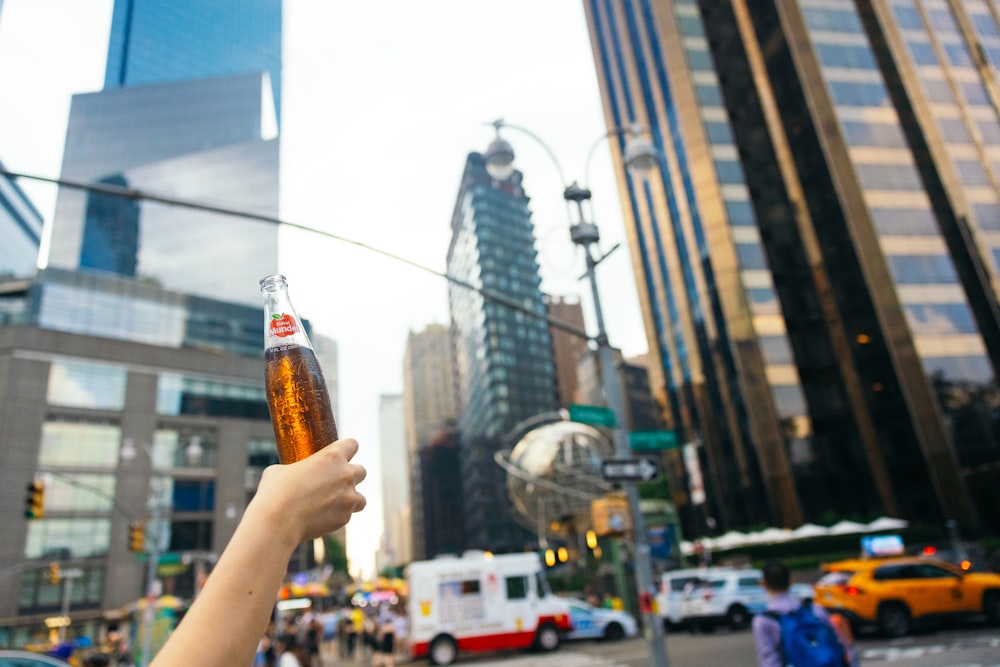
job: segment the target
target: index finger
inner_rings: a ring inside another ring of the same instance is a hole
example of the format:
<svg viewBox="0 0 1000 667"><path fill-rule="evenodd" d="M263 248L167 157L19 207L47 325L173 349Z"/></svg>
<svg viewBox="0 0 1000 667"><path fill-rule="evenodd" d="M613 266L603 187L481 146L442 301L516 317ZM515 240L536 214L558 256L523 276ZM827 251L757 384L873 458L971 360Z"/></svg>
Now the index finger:
<svg viewBox="0 0 1000 667"><path fill-rule="evenodd" d="M349 461L353 458L359 449L359 444L354 438L345 438L334 442L331 446L337 448L344 455L346 460Z"/></svg>

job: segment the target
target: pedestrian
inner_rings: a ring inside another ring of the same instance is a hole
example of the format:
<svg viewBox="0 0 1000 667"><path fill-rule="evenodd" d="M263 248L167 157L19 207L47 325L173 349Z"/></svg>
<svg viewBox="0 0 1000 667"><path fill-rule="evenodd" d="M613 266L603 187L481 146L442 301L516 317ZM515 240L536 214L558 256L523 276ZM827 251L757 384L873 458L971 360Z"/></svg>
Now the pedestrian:
<svg viewBox="0 0 1000 667"><path fill-rule="evenodd" d="M282 633L277 640L277 650L278 658L277 667L309 667L309 657L305 649L299 641L297 636L293 633Z"/></svg>
<svg viewBox="0 0 1000 667"><path fill-rule="evenodd" d="M204 588L154 659L151 667L227 667L252 664L262 631L268 621L293 552L299 544L336 531L345 526L354 513L363 510L367 500L356 488L365 478L365 468L350 461L358 451L358 442L345 438L325 447L303 460L290 464L269 466L264 472L257 489Z"/></svg>
<svg viewBox="0 0 1000 667"><path fill-rule="evenodd" d="M856 665L852 660L852 656L824 609L810 600L801 600L790 595L790 571L780 560L770 560L764 565L762 585L769 594L765 612L753 618L753 633L760 667L783 667L790 665L797 667L846 667Z"/></svg>
<svg viewBox="0 0 1000 667"><path fill-rule="evenodd" d="M394 667L395 663L395 614L390 605L386 604L380 608L376 621L377 625L373 666Z"/></svg>
<svg viewBox="0 0 1000 667"><path fill-rule="evenodd" d="M302 667L321 667L320 652L320 646L323 630L322 625L317 617L314 615L306 622L304 636L304 648L308 658L308 662Z"/></svg>

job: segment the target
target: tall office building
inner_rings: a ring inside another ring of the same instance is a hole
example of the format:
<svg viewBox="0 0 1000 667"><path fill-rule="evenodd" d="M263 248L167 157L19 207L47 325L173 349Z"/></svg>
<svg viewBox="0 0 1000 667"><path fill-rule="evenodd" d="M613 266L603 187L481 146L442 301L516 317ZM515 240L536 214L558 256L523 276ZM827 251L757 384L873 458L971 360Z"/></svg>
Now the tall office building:
<svg viewBox="0 0 1000 667"><path fill-rule="evenodd" d="M1000 529L1000 514L983 511L1000 503L996 368L1000 362L1000 310L997 305L1000 240L1000 126L997 119L1000 34L993 5L985 0L882 0L865 4L848 0L661 0L617 2L586 0L585 5L608 127L637 123L647 128L662 156L655 176L639 181L622 170L622 138L614 152L643 313L655 335L649 339L653 389L683 441L699 443L707 481L707 506L687 507L687 518L714 516L725 528L767 522L782 525L885 513L939 525L951 517L972 532L983 522ZM673 479L677 494L685 480Z"/></svg>
<svg viewBox="0 0 1000 667"><path fill-rule="evenodd" d="M265 467L277 461L262 379L263 328L261 310L180 294L122 277L46 269L30 280L0 281L0 507L6 508L0 515L0 570L8 574L0 579L0 645L21 647L47 635L45 621L62 609L62 584L52 584L44 574L50 561L81 572L73 583L68 637L101 636L110 628L129 623L128 605L145 595L145 566L127 549L129 521L149 518L148 502L151 497L164 509L159 522L147 524L147 533L176 561L161 560L164 590L184 599L194 594L194 568L181 562L182 552L195 562L218 555L228 540ZM21 513L26 485L37 475L46 479L44 517L27 522ZM196 457L189 447L195 437L199 445Z"/></svg>
<svg viewBox="0 0 1000 667"><path fill-rule="evenodd" d="M104 87L108 89L222 76L267 73L272 88L274 107L280 115L282 48L282 0L259 0L249 3L233 0L202 1L186 0L164 3L153 0L115 0L110 35Z"/></svg>
<svg viewBox="0 0 1000 667"><path fill-rule="evenodd" d="M41 215L20 187L12 180L4 176L0 176L0 238L4 239L0 247L0 276L29 277L34 274L37 262L42 230L42 219Z"/></svg>
<svg viewBox="0 0 1000 667"><path fill-rule="evenodd" d="M567 407L574 401L578 383L577 374L577 364L588 352L587 340L550 325L549 330L553 348L557 402L559 407ZM568 324L576 326L581 330L585 329L582 307L578 298L572 299L566 297L545 295L544 300L549 316Z"/></svg>
<svg viewBox="0 0 1000 667"><path fill-rule="evenodd" d="M514 522L501 468L494 462L494 452L511 445L503 437L520 421L555 408L555 385L551 338L547 322L484 299L480 293L449 283L449 305L459 414L458 424L465 521L466 548L517 552L537 539ZM447 258L448 274L506 295L538 313L545 314L528 200L520 184L520 173L507 183L494 182L486 172L482 155L471 152L467 159L452 218L452 236Z"/></svg>
<svg viewBox="0 0 1000 667"><path fill-rule="evenodd" d="M382 489L383 533L376 565L379 572L386 566L400 566L412 560L412 551L410 517L409 469L406 451L403 400L400 394L382 394L379 400L379 446Z"/></svg>
<svg viewBox="0 0 1000 667"><path fill-rule="evenodd" d="M184 2L163 6L144 0L119 0L115 5L104 91L73 96L61 173L65 179L144 190L156 194L276 216L278 212L279 182L278 111L279 107L281 2L273 0L245 4L229 0L220 3ZM62 188L58 194L47 263L62 268L103 271L152 281L167 288L233 302L257 303L257 279L277 270L278 234L276 225L100 193Z"/></svg>
<svg viewBox="0 0 1000 667"><path fill-rule="evenodd" d="M425 526L420 451L429 444L435 432L443 425L454 422L457 412L449 330L442 324L430 324L419 332L409 332L404 355L403 370L403 405L405 426L406 452L409 474L410 508L412 549L415 559L429 558L424 540Z"/></svg>

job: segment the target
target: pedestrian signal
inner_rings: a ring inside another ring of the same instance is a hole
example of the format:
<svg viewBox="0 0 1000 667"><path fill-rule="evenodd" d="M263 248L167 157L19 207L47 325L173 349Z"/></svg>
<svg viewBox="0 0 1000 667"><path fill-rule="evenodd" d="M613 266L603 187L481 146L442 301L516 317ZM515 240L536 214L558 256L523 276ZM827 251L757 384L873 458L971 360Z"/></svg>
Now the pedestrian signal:
<svg viewBox="0 0 1000 667"><path fill-rule="evenodd" d="M144 551L145 547L145 528L143 522L135 521L129 525L128 546L129 551L136 553Z"/></svg>
<svg viewBox="0 0 1000 667"><path fill-rule="evenodd" d="M26 519L31 520L43 518L44 512L44 498L45 486L43 482L39 480L35 480L27 485L27 494L25 500L25 509L24 514Z"/></svg>
<svg viewBox="0 0 1000 667"><path fill-rule="evenodd" d="M60 567L58 563L53 562L49 564L48 569L48 579L50 583L54 585L59 583L62 577Z"/></svg>

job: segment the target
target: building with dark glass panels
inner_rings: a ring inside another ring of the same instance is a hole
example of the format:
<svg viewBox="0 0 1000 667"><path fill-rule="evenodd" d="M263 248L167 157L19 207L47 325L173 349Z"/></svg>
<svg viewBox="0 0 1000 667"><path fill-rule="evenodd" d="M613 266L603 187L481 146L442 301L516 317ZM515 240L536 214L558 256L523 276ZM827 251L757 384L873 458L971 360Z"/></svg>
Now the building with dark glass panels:
<svg viewBox="0 0 1000 667"><path fill-rule="evenodd" d="M35 272L42 232L42 219L41 215L20 187L12 180L4 176L0 176L0 239L4 239L0 246L0 276L29 277Z"/></svg>
<svg viewBox="0 0 1000 667"><path fill-rule="evenodd" d="M555 381L551 339L547 322L484 299L481 293L449 283L452 349L455 368L461 474L465 520L465 548L496 551L520 551L536 542L536 538L513 521L502 468L494 462L494 452L511 445L503 438L518 422L556 408ZM543 315L547 309L541 294L530 209L517 172L510 182L495 182L486 172L482 155L469 153L452 218L452 236L447 258L448 274L476 286L498 292ZM424 478L424 487L436 480Z"/></svg>
<svg viewBox="0 0 1000 667"><path fill-rule="evenodd" d="M216 0L212 2L185 0L164 3L153 0L115 0L110 35L104 87L108 89L221 76L267 73L273 93L273 104L280 114L282 49L282 0L255 0L251 3L234 0Z"/></svg>
<svg viewBox="0 0 1000 667"><path fill-rule="evenodd" d="M954 517L966 531L999 530L1000 449L996 375L1000 354L1000 310L997 305L1000 250L1000 133L997 71L1000 33L991 1L891 0L862 4L847 0L661 0L648 2L588 0L585 5L608 126L641 123L662 153L658 170L650 180L636 180L621 168L621 141L614 149L643 314L655 334L650 340L652 388L683 442L698 442L707 479L708 505L684 508L689 526L713 515L725 529L765 523L783 525L887 514L938 525ZM673 476L675 499L684 500L685 479Z"/></svg>

